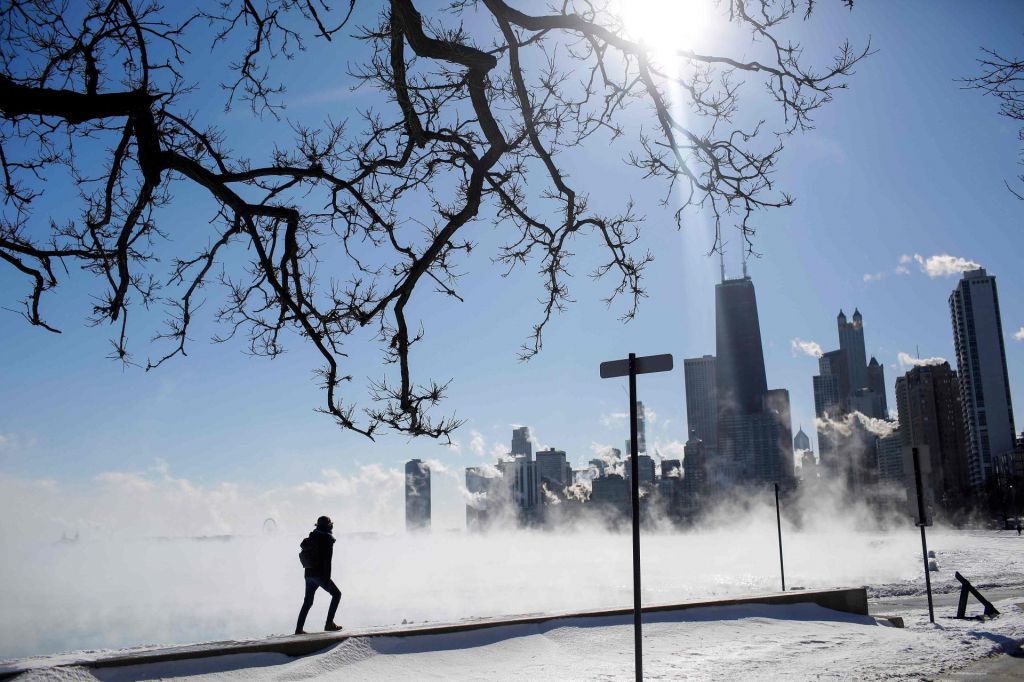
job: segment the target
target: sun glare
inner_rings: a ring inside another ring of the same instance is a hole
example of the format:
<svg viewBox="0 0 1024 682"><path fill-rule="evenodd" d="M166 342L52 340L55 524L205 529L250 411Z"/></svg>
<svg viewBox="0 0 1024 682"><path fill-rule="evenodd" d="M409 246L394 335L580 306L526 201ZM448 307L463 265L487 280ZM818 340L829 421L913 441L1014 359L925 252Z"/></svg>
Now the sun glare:
<svg viewBox="0 0 1024 682"><path fill-rule="evenodd" d="M643 43L660 56L668 56L679 50L697 50L706 41L707 33L711 29L712 0L618 0L619 12L628 36Z"/></svg>

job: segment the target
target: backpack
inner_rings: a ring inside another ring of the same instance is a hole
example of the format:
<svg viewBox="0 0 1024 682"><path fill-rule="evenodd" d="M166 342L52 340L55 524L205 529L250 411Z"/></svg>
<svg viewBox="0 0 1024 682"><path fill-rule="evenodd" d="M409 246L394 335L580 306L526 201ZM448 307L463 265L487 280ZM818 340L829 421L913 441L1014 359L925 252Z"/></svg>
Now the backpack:
<svg viewBox="0 0 1024 682"><path fill-rule="evenodd" d="M302 566L307 569L316 568L319 562L319 552L315 540L308 536L301 541L300 546L299 559Z"/></svg>

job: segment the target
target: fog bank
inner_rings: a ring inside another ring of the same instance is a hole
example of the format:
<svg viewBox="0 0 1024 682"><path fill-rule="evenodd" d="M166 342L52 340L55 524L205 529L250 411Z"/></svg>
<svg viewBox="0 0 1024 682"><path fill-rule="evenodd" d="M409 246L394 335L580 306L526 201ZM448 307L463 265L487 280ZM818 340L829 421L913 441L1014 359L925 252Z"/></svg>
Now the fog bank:
<svg viewBox="0 0 1024 682"><path fill-rule="evenodd" d="M0 658L63 650L252 637L291 632L302 596L303 580L297 557L299 535L281 532L271 535L212 540L83 539L74 544L37 544L0 568L0 601L4 606L0 629ZM481 535L449 533L338 538L335 554L335 579L343 591L339 622L349 628L515 614L629 605L631 601L631 563L629 534L582 530L568 533L512 532ZM778 559L774 529L770 523L746 523L709 532L644 534L644 601L649 603L779 590ZM786 537L787 583L810 588L913 580L921 572L912 534L802 533ZM307 622L311 629L322 625L328 599L321 593Z"/></svg>

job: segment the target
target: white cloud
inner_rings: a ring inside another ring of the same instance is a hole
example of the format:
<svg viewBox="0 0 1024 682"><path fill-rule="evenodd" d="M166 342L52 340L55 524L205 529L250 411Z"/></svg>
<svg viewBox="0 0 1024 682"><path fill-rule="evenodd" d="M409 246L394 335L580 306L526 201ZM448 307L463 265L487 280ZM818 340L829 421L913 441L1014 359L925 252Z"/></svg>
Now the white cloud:
<svg viewBox="0 0 1024 682"><path fill-rule="evenodd" d="M470 433L471 437L470 446L471 451L478 457L482 457L485 455L486 445L483 434L473 429Z"/></svg>
<svg viewBox="0 0 1024 682"><path fill-rule="evenodd" d="M404 470L373 464L345 470L326 469L313 479L264 487L226 481L208 484L175 476L167 464L159 461L146 471L107 471L85 480L73 482L25 481L0 472L0 498L11 503L4 509L10 527L0 528L0 539L6 547L14 540L39 542L39 538L55 542L62 534L80 531L83 538L117 537L140 538L259 534L264 520L272 517L280 529L291 532L311 528L315 519L323 513L333 517L337 532L373 531L394 532L404 527ZM433 470L442 468L439 462L430 461Z"/></svg>
<svg viewBox="0 0 1024 682"><path fill-rule="evenodd" d="M600 417L600 423L604 426L609 428L623 424L628 419L629 414L625 412L612 412L614 413L602 414Z"/></svg>
<svg viewBox="0 0 1024 682"><path fill-rule="evenodd" d="M864 283L868 283L881 280L885 277L885 272L877 272L875 273L865 273L862 278Z"/></svg>
<svg viewBox="0 0 1024 682"><path fill-rule="evenodd" d="M1018 331L1013 334L1013 338L1018 341L1024 341L1024 325Z"/></svg>
<svg viewBox="0 0 1024 682"><path fill-rule="evenodd" d="M31 449L38 443L34 436L10 432L8 433L0 433L0 452L9 451L11 452Z"/></svg>
<svg viewBox="0 0 1024 682"><path fill-rule="evenodd" d="M443 475L455 474L443 463L437 459L429 459L424 462L432 474L445 474Z"/></svg>
<svg viewBox="0 0 1024 682"><path fill-rule="evenodd" d="M900 265L895 268L895 273L901 275L909 275L911 270L904 265Z"/></svg>
<svg viewBox="0 0 1024 682"><path fill-rule="evenodd" d="M791 340L791 349L794 355L795 355L799 352L812 357L820 358L823 354L821 346L817 342L795 338Z"/></svg>
<svg viewBox="0 0 1024 682"><path fill-rule="evenodd" d="M833 420L827 416L816 418L816 429L820 432L832 432L848 438L853 431L854 423L858 421L862 428L876 436L883 437L891 435L899 427L898 422L872 418L865 415L857 410L838 419Z"/></svg>
<svg viewBox="0 0 1024 682"><path fill-rule="evenodd" d="M933 365L938 365L947 362L945 358L939 357L916 358L905 352L899 352L897 356L901 371L911 367Z"/></svg>
<svg viewBox="0 0 1024 682"><path fill-rule="evenodd" d="M614 412L602 414L599 418L600 423L607 428L619 427L625 424L629 418L629 412ZM644 416L648 425L655 424L658 420L658 414L652 409L644 405Z"/></svg>
<svg viewBox="0 0 1024 682"><path fill-rule="evenodd" d="M470 430L471 439L469 445L470 450L476 457L500 460L508 456L510 452L510 448L502 442L493 442L489 444L482 433L476 430ZM535 439L530 437L535 449L539 448Z"/></svg>
<svg viewBox="0 0 1024 682"><path fill-rule="evenodd" d="M301 484L298 489L322 498L354 497L360 489L367 487L375 488L397 485L401 491L405 479L404 472L396 469L386 469L377 464L363 465L353 474L345 475L334 469L326 469L321 472L322 481L312 481Z"/></svg>
<svg viewBox="0 0 1024 682"><path fill-rule="evenodd" d="M101 484L113 494L124 493L144 493L152 491L156 487L154 483L150 481L142 474L130 472L104 472L95 476L94 480Z"/></svg>
<svg viewBox="0 0 1024 682"><path fill-rule="evenodd" d="M925 257L916 253L912 256L905 254L900 257L900 266L896 267L896 272L902 274L908 274L909 270L905 266L911 262L916 262L922 272L931 277L935 277L957 275L963 272L980 268L980 264L965 258L948 254L942 254Z"/></svg>
<svg viewBox="0 0 1024 682"><path fill-rule="evenodd" d="M663 459L674 459L682 461L684 457L685 442L678 440L673 440L669 441L656 441L648 454L657 453Z"/></svg>
<svg viewBox="0 0 1024 682"><path fill-rule="evenodd" d="M614 450L619 450L621 455L621 448L616 448L612 446L595 442L591 442L590 449L593 456L589 459L596 459L604 462L608 472L613 473L622 473L623 469L623 460L615 456Z"/></svg>

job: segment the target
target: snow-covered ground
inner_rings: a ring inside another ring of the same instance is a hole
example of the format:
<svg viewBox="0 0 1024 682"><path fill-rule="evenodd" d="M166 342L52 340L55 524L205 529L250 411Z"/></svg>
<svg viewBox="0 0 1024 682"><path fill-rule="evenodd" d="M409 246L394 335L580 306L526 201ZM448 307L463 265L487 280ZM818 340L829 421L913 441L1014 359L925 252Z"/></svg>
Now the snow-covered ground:
<svg viewBox="0 0 1024 682"><path fill-rule="evenodd" d="M960 586L953 575L958 571L979 588L1024 586L1024 537L1018 537L1014 531L958 531L941 530L927 533L929 550L935 551L938 570L931 573L932 590L936 592L959 592ZM917 564L914 573L898 581L889 581L872 584L867 583L869 597L916 595L925 594L919 533L915 530L912 534L917 542L915 559Z"/></svg>
<svg viewBox="0 0 1024 682"><path fill-rule="evenodd" d="M174 540L44 546L0 567L0 658L75 650L261 637L291 631L301 596L301 574L292 537L283 535L214 541ZM352 631L409 622L450 622L490 616L595 609L632 603L628 535L583 531L574 533L341 537L336 550L336 578L344 593L340 620ZM657 620L645 630L651 673L673 680L688 672L700 679L713 663L737 672L715 674L726 680L769 668L775 677L790 674L769 666L793 665L793 679L803 679L815 664L841 678L863 668L866 676L883 677L893 670L941 670L985 655L998 646L1023 637L1020 612L1008 603L1002 616L986 624L941 620L935 628L921 622L922 608L907 614L907 631L817 609L689 612L677 618ZM529 660L562 672L541 678L618 679L631 671L631 631L626 623L561 622L543 626L517 626L492 633L406 640L354 639L327 653L291 662L262 657L267 674L298 680L318 666L357 679L399 679L404 666L457 673L458 678L500 679L521 674ZM643 540L645 604L777 591L778 559L774 528L748 526L738 529L682 534L646 534ZM787 585L810 588L867 585L872 597L914 595L924 592L919 533L914 528L891 532L788 532L785 536ZM1024 587L1024 539L1011 532L961 532L932 529L928 536L940 570L932 575L936 591L958 590L952 574L959 571L980 587ZM307 623L314 628L323 621L326 599L321 593ZM91 673L106 679L127 670ZM510 671L499 662L518 660Z"/></svg>
<svg viewBox="0 0 1024 682"><path fill-rule="evenodd" d="M1024 639L1024 612L1008 601L997 603L1003 614L987 622L943 620L932 626L924 614L908 615L907 629L892 628L870 617L838 613L814 605L713 607L650 615L644 627L644 676L646 680L714 679L737 680L888 680L929 678L958 668ZM353 638L316 655L296 659L274 654L239 655L208 659L104 669L38 670L18 678L19 682L58 680L121 682L167 678L213 682L221 680L284 681L315 680L627 680L633 677L632 624L628 617L562 619L539 625L515 625L461 633L400 638L392 637Z"/></svg>

